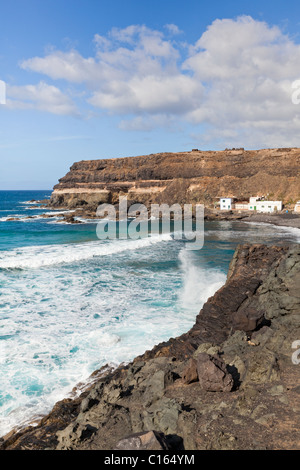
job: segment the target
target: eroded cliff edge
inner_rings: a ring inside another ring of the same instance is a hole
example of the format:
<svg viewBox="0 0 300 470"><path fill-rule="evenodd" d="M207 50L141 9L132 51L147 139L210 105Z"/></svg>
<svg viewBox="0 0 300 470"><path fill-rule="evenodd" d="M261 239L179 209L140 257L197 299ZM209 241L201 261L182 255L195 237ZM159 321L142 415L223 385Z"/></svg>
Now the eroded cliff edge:
<svg viewBox="0 0 300 470"><path fill-rule="evenodd" d="M131 448L139 441L141 448L160 446L173 449L300 449L300 364L294 363L292 359L294 341L300 340L300 245L288 246L242 245L237 248L231 263L226 283L204 305L189 332L158 345L127 365L121 365L118 369L97 375L94 384L76 399L67 399L57 403L50 414L35 427L29 427L21 432L11 434L2 439L1 449L68 449L81 450ZM155 430L163 441L153 443L153 439L137 437L126 439L130 435Z"/></svg>
<svg viewBox="0 0 300 470"><path fill-rule="evenodd" d="M274 200L281 200L285 203L294 203L299 199L300 159L300 149L294 148L283 149L274 149L252 150L236 149L220 151L199 151L153 154L145 156L81 161L73 164L69 171L54 188L50 202L51 207L65 207L70 209L83 208L92 212L102 203L119 203L119 194L126 195L130 203L141 203L148 206L152 203L182 204L187 203L202 203L211 208L220 197L234 197L240 200L249 199L250 196L264 196Z"/></svg>

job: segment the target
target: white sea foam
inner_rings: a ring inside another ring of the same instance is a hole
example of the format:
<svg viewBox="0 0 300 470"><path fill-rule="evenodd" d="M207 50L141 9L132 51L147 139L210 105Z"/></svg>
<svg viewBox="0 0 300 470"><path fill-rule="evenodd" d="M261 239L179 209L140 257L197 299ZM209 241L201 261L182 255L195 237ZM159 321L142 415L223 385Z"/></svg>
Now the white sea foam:
<svg viewBox="0 0 300 470"><path fill-rule="evenodd" d="M0 218L0 221L4 222L9 221L9 219L17 218L18 220L15 221L19 222L30 222L35 220L39 218L40 219L41 217L37 215L35 215L28 217L28 215L20 214L13 214L11 215L6 216L8 217L4 217Z"/></svg>
<svg viewBox="0 0 300 470"><path fill-rule="evenodd" d="M285 232L294 236L298 239L299 237L300 239L300 229L296 227L285 226L281 225L277 225L269 223L261 222L255 222L245 221L246 224L257 226L262 226L269 227L273 230L272 235L278 236L282 235L282 232Z"/></svg>
<svg viewBox="0 0 300 470"><path fill-rule="evenodd" d="M87 380L92 372L108 363L116 366L122 362L127 362L160 342L185 332L194 324L195 318L202 305L224 282L225 274L218 270L200 268L196 253L180 248L182 244L161 242L172 239L168 234L140 240L125 240L88 242L80 244L23 248L0 254L0 266L13 267L48 266L48 269L25 269L22 273L0 270L1 298L3 316L0 346L0 361L1 373L0 394L3 398L0 423L0 435L4 434L17 425L23 425L49 412L56 402L69 396L74 386ZM102 256L119 253L122 257L116 256L98 265L94 265L89 262L92 256ZM162 270L163 260L177 260L178 247L180 263L168 265ZM67 258L67 263L86 260L79 264L63 264Z"/></svg>
<svg viewBox="0 0 300 470"><path fill-rule="evenodd" d="M90 259L95 257L112 255L129 250L137 250L149 247L154 244L172 240L170 233L136 240L129 240L97 241L78 244L51 245L41 246L34 246L15 249L11 251L0 252L0 268L5 269L23 269L38 268L55 265L63 263L72 263Z"/></svg>
<svg viewBox="0 0 300 470"><path fill-rule="evenodd" d="M36 201L19 201L19 204L34 205L38 204L38 202Z"/></svg>
<svg viewBox="0 0 300 470"><path fill-rule="evenodd" d="M18 218L23 216L19 214L13 214L15 215L10 215L3 217L0 218L1 223L2 222L6 222L8 219L17 217Z"/></svg>
<svg viewBox="0 0 300 470"><path fill-rule="evenodd" d="M64 211L52 211L44 212L41 214L36 214L32 216L28 217L28 215L23 213L24 214L11 214L7 216L3 217L0 218L0 222L5 222L12 218L18 218L20 222L26 222L38 220L43 220L47 222L48 217L43 217L44 214L51 217L48 218L59 219L58 215L63 214L72 213L75 211L73 210L66 210ZM37 210L37 208L33 208L31 207L26 209L33 210Z"/></svg>
<svg viewBox="0 0 300 470"><path fill-rule="evenodd" d="M59 210L55 210L57 211L53 211L43 212L43 214L47 215L56 216L60 214L72 213L76 211L74 210L65 210L61 211Z"/></svg>
<svg viewBox="0 0 300 470"><path fill-rule="evenodd" d="M226 281L226 276L224 272L214 269L206 269L202 267L196 262L193 251L183 248L179 254L179 258L182 267L183 287L182 291L180 293L180 299L183 306L188 307L194 306L199 310L209 297L213 295Z"/></svg>

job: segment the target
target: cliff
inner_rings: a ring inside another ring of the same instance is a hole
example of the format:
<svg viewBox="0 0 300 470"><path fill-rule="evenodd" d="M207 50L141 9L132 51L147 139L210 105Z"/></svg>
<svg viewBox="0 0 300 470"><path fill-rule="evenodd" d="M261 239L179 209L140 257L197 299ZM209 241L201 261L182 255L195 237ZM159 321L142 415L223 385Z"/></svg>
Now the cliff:
<svg viewBox="0 0 300 470"><path fill-rule="evenodd" d="M266 196L270 199L293 203L300 199L300 148L249 150L238 149L219 151L202 151L194 150L190 152L153 154L145 156L96 160L88 160L74 163L69 171L54 188L50 202L51 207L83 208L94 212L100 203L118 203L120 194L126 195L130 203L142 203L146 205L153 203L202 203L211 208L220 197L228 196L243 200L253 196Z"/></svg>
<svg viewBox="0 0 300 470"><path fill-rule="evenodd" d="M288 246L243 245L238 247L231 262L226 283L205 303L190 331L177 338L172 338L115 370L95 372L93 385L76 399L66 399L56 404L51 413L35 427L29 427L18 433L14 432L2 439L2 450L47 449L65 450L162 449L182 450L227 449L300 449L299 430L300 418L300 354L293 347L294 341L300 340L300 245Z"/></svg>

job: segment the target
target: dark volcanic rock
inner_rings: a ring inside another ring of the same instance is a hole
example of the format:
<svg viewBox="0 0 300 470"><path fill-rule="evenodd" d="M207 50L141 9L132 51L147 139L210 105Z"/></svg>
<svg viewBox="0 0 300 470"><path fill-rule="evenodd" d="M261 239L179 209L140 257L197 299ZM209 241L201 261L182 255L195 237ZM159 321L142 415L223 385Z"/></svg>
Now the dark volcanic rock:
<svg viewBox="0 0 300 470"><path fill-rule="evenodd" d="M226 370L226 365L223 361L216 357L210 355L206 353L200 353L197 357L197 370L200 386L203 390L215 392L229 392L232 390L234 382L231 374Z"/></svg>
<svg viewBox="0 0 300 470"><path fill-rule="evenodd" d="M120 440L116 445L115 450L169 450L170 447L166 438L164 434L153 431L145 431L147 432L136 433Z"/></svg>
<svg viewBox="0 0 300 470"><path fill-rule="evenodd" d="M63 220L60 222L63 222L71 224L79 224L83 222L80 221L75 219L73 215L67 214L66 213L63 217Z"/></svg>
<svg viewBox="0 0 300 470"><path fill-rule="evenodd" d="M300 298L299 294L300 246L274 247L259 245L244 245L237 248L231 264L226 284L206 302L189 332L160 344L128 364L95 376L95 383L77 399L61 401L37 426L10 433L2 439L1 449L111 450L121 446L143 446L143 438L152 446L157 446L156 438L163 435L173 449L199 450L208 449L300 449L298 434L300 423L300 365L292 362L293 342L300 339ZM196 379L195 362L198 369Z"/></svg>
<svg viewBox="0 0 300 470"><path fill-rule="evenodd" d="M276 268L289 252L290 247L272 247L259 244L255 245L243 245L238 247L229 266L228 278L226 284L222 287L205 303L197 317L196 322L190 331L177 338L172 338L168 341L158 345L140 357L144 360L153 357L171 355L181 360L189 358L201 343L209 343L220 344L224 341L235 331L240 329L240 322L243 318L248 334L255 330L259 325L263 326L265 310L257 299L258 288L263 284L263 280ZM258 312L258 320L250 325L246 316L250 311L244 308L247 304L253 316L252 304Z"/></svg>
<svg viewBox="0 0 300 470"><path fill-rule="evenodd" d="M182 379L183 383L188 384L198 381L197 361L193 358L191 358L188 362L182 373Z"/></svg>

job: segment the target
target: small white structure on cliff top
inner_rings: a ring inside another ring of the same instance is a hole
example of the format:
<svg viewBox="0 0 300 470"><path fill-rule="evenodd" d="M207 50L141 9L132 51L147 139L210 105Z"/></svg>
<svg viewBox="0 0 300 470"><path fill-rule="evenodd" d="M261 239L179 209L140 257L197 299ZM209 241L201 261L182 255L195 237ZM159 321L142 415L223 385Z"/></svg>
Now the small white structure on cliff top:
<svg viewBox="0 0 300 470"><path fill-rule="evenodd" d="M220 198L220 210L231 210L233 207L233 199L231 198Z"/></svg>

